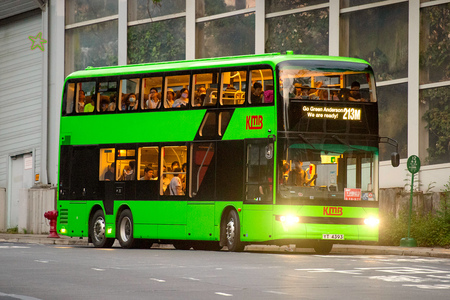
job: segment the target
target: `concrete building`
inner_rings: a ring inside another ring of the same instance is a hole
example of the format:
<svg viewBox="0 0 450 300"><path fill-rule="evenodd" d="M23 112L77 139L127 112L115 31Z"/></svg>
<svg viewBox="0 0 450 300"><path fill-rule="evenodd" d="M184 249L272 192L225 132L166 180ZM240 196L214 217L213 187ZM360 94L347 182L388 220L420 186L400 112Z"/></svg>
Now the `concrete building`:
<svg viewBox="0 0 450 300"><path fill-rule="evenodd" d="M30 217L24 219L23 212L28 210L35 196L43 201L43 207L52 207L57 179L60 106L64 78L71 72L90 66L119 65L148 62L284 51L292 50L296 53L359 57L371 62L376 74L380 116L380 135L396 139L400 144L401 166L395 169L390 166L389 155L391 149L382 146L380 154L380 187L403 187L407 178L406 158L414 154L421 158L423 166L418 176L424 190L440 191L450 179L450 1L404 0L371 1L367 0L226 0L220 1L198 0L163 0L158 6L146 0L3 0L0 6L0 230L13 227L24 228L29 227ZM48 193L36 192L48 188Z"/></svg>

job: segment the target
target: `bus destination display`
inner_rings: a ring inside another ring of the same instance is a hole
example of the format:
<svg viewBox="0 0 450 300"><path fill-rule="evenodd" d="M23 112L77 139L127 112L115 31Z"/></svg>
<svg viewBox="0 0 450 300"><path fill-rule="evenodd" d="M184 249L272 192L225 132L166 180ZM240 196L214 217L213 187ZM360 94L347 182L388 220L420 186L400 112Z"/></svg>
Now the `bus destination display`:
<svg viewBox="0 0 450 300"><path fill-rule="evenodd" d="M361 121L361 108L345 107L329 107L309 105L305 105L303 108L304 115L308 118L317 119L345 120L357 121Z"/></svg>

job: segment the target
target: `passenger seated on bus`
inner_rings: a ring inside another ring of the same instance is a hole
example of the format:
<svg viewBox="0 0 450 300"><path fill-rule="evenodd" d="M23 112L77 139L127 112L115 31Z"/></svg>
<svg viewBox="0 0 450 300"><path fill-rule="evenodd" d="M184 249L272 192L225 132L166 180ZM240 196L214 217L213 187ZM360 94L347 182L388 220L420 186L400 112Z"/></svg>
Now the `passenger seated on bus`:
<svg viewBox="0 0 450 300"><path fill-rule="evenodd" d="M170 195L183 195L182 184L181 180L179 176L181 169L178 167L173 170L175 173L173 177L170 182L169 187Z"/></svg>
<svg viewBox="0 0 450 300"><path fill-rule="evenodd" d="M288 163L284 163L282 167L282 184L286 185L288 182L289 177L290 167Z"/></svg>
<svg viewBox="0 0 450 300"><path fill-rule="evenodd" d="M128 97L128 101L127 102L129 103L127 109L128 110L137 110L138 106L138 103L136 95L134 93L130 93Z"/></svg>
<svg viewBox="0 0 450 300"><path fill-rule="evenodd" d="M319 90L319 99L322 100L329 100L328 97L328 91L325 89L321 90Z"/></svg>
<svg viewBox="0 0 450 300"><path fill-rule="evenodd" d="M155 109L160 107L161 103L159 98L157 89L153 87L153 88L150 89L150 93L148 97L148 99L145 104L146 104L145 107L147 109Z"/></svg>
<svg viewBox="0 0 450 300"><path fill-rule="evenodd" d="M202 106L206 95L206 88L202 86L197 89L194 100L194 105L192 106Z"/></svg>
<svg viewBox="0 0 450 300"><path fill-rule="evenodd" d="M105 99L102 99L100 105L100 110L101 112L105 112L108 111L109 103L109 101Z"/></svg>
<svg viewBox="0 0 450 300"><path fill-rule="evenodd" d="M265 96L263 96L264 98L263 103L273 103L274 93L273 89L273 85L266 85L266 89L263 94Z"/></svg>
<svg viewBox="0 0 450 300"><path fill-rule="evenodd" d="M180 91L180 98L176 99L173 104L172 107L176 108L179 107L185 107L188 105L189 99L188 100L189 90L186 88L182 88Z"/></svg>
<svg viewBox="0 0 450 300"><path fill-rule="evenodd" d="M263 94L262 88L262 84L258 82L255 82L253 85L251 95L251 103L254 104L262 103L262 92Z"/></svg>
<svg viewBox="0 0 450 300"><path fill-rule="evenodd" d="M105 173L104 178L105 181L114 181L115 179L114 172L115 174L115 164L114 162L108 167L108 171Z"/></svg>
<svg viewBox="0 0 450 300"><path fill-rule="evenodd" d="M144 176L139 179L141 180L153 180L153 169L152 169L148 167L147 166L144 170Z"/></svg>
<svg viewBox="0 0 450 300"><path fill-rule="evenodd" d="M289 172L288 185L299 186L310 186L310 185L317 177L316 173L312 178L308 179L307 172L302 169L303 163L302 161L294 161L294 169Z"/></svg>
<svg viewBox="0 0 450 300"><path fill-rule="evenodd" d="M84 112L93 112L95 108L95 104L94 100L90 97L86 97L85 99Z"/></svg>
<svg viewBox="0 0 450 300"><path fill-rule="evenodd" d="M111 100L108 106L108 111L115 111L116 107L116 99L114 98L112 99Z"/></svg>
<svg viewBox="0 0 450 300"><path fill-rule="evenodd" d="M174 93L173 89L169 88L167 91L167 95L165 101L165 108L171 108L173 105L175 97L175 93Z"/></svg>
<svg viewBox="0 0 450 300"><path fill-rule="evenodd" d="M79 90L78 108L78 112L84 112L85 100L85 92L83 90Z"/></svg>
<svg viewBox="0 0 450 300"><path fill-rule="evenodd" d="M173 163L172 161L171 168L172 173L174 169L179 168L180 168L179 162L178 161L174 161Z"/></svg>
<svg viewBox="0 0 450 300"><path fill-rule="evenodd" d="M125 166L123 170L123 174L120 176L119 180L124 181L134 180L135 178L135 163L134 161L130 161L128 166Z"/></svg>
<svg viewBox="0 0 450 300"><path fill-rule="evenodd" d="M367 101L363 98L362 97L360 91L360 86L359 82L355 81L351 84L350 96L349 94L348 101L359 102L365 102Z"/></svg>

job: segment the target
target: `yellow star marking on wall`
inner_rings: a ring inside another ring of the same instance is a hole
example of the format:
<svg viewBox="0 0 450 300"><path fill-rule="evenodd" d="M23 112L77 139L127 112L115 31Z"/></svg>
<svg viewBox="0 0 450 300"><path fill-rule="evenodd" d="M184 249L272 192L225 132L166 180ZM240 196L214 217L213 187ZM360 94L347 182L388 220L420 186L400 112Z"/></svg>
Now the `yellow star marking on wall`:
<svg viewBox="0 0 450 300"><path fill-rule="evenodd" d="M39 32L37 36L36 37L32 36L27 37L32 41L31 51L37 48L38 48L42 51L44 51L44 44L48 42L46 41L48 40L42 39L42 32Z"/></svg>

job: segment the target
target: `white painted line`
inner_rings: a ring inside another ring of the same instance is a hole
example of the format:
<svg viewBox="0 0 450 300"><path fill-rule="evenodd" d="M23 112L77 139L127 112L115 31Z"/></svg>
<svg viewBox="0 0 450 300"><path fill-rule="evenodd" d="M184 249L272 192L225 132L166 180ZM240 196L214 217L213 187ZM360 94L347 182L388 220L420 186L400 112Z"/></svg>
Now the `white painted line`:
<svg viewBox="0 0 450 300"><path fill-rule="evenodd" d="M281 295L288 295L288 293L276 291L265 291L263 292L269 293Z"/></svg>
<svg viewBox="0 0 450 300"><path fill-rule="evenodd" d="M105 271L105 269L95 268L91 268L92 270L97 271Z"/></svg>
<svg viewBox="0 0 450 300"><path fill-rule="evenodd" d="M223 270L223 268L216 268L216 270Z"/></svg>
<svg viewBox="0 0 450 300"><path fill-rule="evenodd" d="M162 283L167 282L165 280L154 278L150 278L150 280L151 280Z"/></svg>
<svg viewBox="0 0 450 300"><path fill-rule="evenodd" d="M189 277L181 277L184 279L195 281L200 281L200 279Z"/></svg>
<svg viewBox="0 0 450 300"><path fill-rule="evenodd" d="M231 297L234 295L220 292L216 292L214 293L221 296Z"/></svg>
<svg viewBox="0 0 450 300"><path fill-rule="evenodd" d="M21 246L0 246L0 249L27 249L31 247Z"/></svg>
<svg viewBox="0 0 450 300"><path fill-rule="evenodd" d="M35 260L35 262L43 263L47 263L50 261L46 260Z"/></svg>

